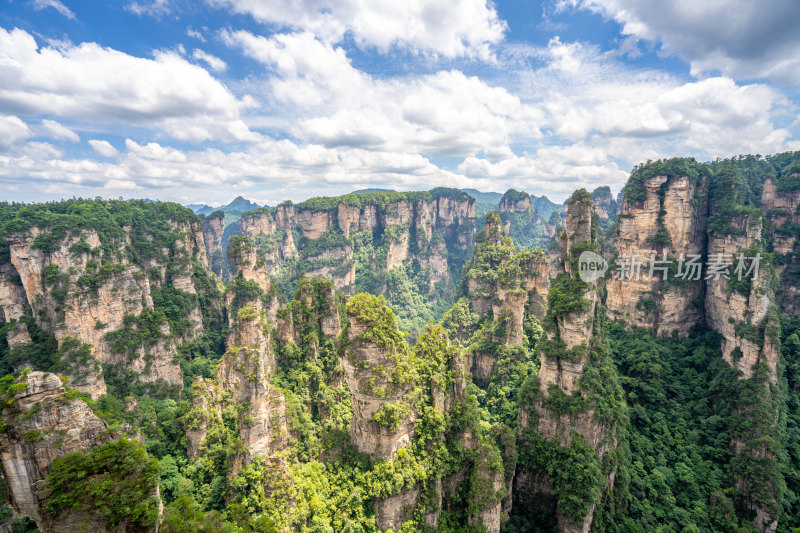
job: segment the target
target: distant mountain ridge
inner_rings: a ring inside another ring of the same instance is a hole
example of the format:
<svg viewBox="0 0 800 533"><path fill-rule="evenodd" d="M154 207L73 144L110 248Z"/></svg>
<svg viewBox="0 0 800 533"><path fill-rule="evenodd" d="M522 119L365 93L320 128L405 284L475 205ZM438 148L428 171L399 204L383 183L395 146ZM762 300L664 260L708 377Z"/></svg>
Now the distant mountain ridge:
<svg viewBox="0 0 800 533"><path fill-rule="evenodd" d="M260 205L241 196L238 196L226 205L218 207L213 207L206 204L190 204L184 205L198 215L209 215L217 210L227 214L234 215L237 219L240 218L242 213L258 208Z"/></svg>

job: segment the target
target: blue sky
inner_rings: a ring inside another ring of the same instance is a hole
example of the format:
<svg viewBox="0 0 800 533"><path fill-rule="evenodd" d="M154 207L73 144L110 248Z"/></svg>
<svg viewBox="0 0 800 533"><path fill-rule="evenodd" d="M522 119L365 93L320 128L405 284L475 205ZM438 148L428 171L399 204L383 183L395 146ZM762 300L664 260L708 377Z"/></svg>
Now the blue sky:
<svg viewBox="0 0 800 533"><path fill-rule="evenodd" d="M451 186L501 192L512 187L561 201L575 188L607 185L618 192L633 165L647 160L680 155L706 160L746 153L770 153L800 149L798 114L800 78L800 4L794 0L737 0L650 2L642 0L567 0L487 2L483 0L195 0L76 1L72 0L0 0L0 200L42 201L68 197L146 197L190 203L225 203L238 194L262 203L344 193L366 187L412 190Z"/></svg>

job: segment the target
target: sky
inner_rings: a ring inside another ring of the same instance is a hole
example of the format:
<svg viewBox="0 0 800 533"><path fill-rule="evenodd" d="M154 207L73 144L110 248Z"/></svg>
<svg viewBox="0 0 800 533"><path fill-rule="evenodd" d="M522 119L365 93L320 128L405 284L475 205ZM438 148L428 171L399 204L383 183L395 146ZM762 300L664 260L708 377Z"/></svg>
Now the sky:
<svg viewBox="0 0 800 533"><path fill-rule="evenodd" d="M0 0L0 201L39 202L71 197L140 198L219 205L241 195L263 205L372 188L420 190L443 186L502 192L511 187L562 202L576 188L608 185L616 194L635 165L664 157L689 156L704 161L750 153L762 155L800 149L800 3L795 0L524 0L116 0Z"/></svg>

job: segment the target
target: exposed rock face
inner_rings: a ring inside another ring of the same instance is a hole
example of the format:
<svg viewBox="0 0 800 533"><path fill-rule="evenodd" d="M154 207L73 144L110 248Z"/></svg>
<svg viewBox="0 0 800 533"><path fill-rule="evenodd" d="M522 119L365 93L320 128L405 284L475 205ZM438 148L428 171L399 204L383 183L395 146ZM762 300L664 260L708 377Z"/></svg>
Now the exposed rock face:
<svg viewBox="0 0 800 533"><path fill-rule="evenodd" d="M246 281L254 281L265 293L237 310L232 304L240 298L233 289L226 295L231 331L226 343L227 348L212 382L198 378L193 387L193 415L187 434L189 457L196 458L203 454L207 432L222 420L224 409L234 405L240 412L237 423L243 449L235 458L234 470L257 456L268 457L286 448L289 441L288 418L285 397L269 383L277 364L272 335L278 308L277 298L270 292L271 284L262 264L258 263L253 246L245 240L234 250L230 250L229 260Z"/></svg>
<svg viewBox="0 0 800 533"><path fill-rule="evenodd" d="M776 266L780 281L780 288L778 292L778 299L785 314L800 315L800 280L797 275L800 271L800 237L796 229L800 224L800 191L782 192L777 190L775 183L772 179L767 179L762 190L762 207L765 217L765 224L767 232L767 242L776 256ZM793 174L794 179L800 179L800 174Z"/></svg>
<svg viewBox="0 0 800 533"><path fill-rule="evenodd" d="M27 232L10 235L8 239L11 261L0 266L0 305L6 318L19 318L25 309L29 309L40 327L54 334L60 345L68 338L74 338L89 346L93 357L101 364L123 364L136 373L141 381L162 381L178 385L182 379L179 366L173 361L177 349L166 324L161 327L165 338L152 345L140 347L133 358L115 352L107 334L124 327L126 315L138 316L147 308L153 308L151 277L146 271L158 272L161 277L154 282L160 288L168 277L172 286L184 292L195 293L192 277L194 270L192 259L196 260L201 268L207 266L202 235L198 224L171 222L171 229L176 238L170 249L161 249L162 259L150 258L140 265L131 263L123 253L118 254L116 262L96 260L103 244L95 230L84 230L63 239L47 252L34 245L38 236L48 232L46 228L31 227ZM105 385L99 373L90 373L86 376L73 379L72 385L97 397L105 392ZM199 309L195 308L189 317L193 324L188 333L189 338L203 333ZM182 268L167 269L166 256L182 264ZM111 246L122 246L127 243L116 243Z"/></svg>
<svg viewBox="0 0 800 533"><path fill-rule="evenodd" d="M375 257L377 263L370 269L381 268L390 269L412 260L418 261L422 269L431 266L430 288L432 292L435 283L451 281L451 272L458 271L472 244L474 228L474 200L466 194L437 194L410 196L388 201L381 194L359 194L357 204L345 198L332 200L323 208L312 205L300 205L283 204L271 210L260 209L243 215L241 223L242 234L255 242L268 272L274 274L281 270L287 260L298 256L306 262L304 270L308 276L330 278L337 289L353 290L357 275L354 255L360 243L352 240L358 232L370 232L369 243L376 236L387 235L386 257ZM316 241L326 236L331 237L321 252ZM295 231L302 237L295 243Z"/></svg>
<svg viewBox="0 0 800 533"><path fill-rule="evenodd" d="M706 230L707 188L704 181L699 183L685 176L670 178L658 176L645 181L646 199L641 202L625 202L619 215L619 223L615 242L618 253L617 263L625 271L607 272L606 277L607 296L606 305L612 314L634 325L653 328L660 334L667 335L675 331L682 336L687 335L693 326L703 322L703 308L697 304L703 293L703 280L686 281L679 284L663 280L663 271L655 269L650 277L651 259L677 261L682 257L688 260L690 256L702 254L706 246ZM658 269L659 263L653 263Z"/></svg>
<svg viewBox="0 0 800 533"><path fill-rule="evenodd" d="M360 321L356 316L348 316L349 326L347 330L348 348L346 357L342 361L348 386L351 392L354 413L350 428L350 437L359 450L377 459L385 459L393 457L398 450L408 445L410 441L415 418L410 410L406 410L404 417L396 423L396 427L389 427L376 422L375 415L387 404L400 404L407 389L403 386L397 386L388 380L399 361L407 356L402 350L392 346L382 346L363 338L375 325Z"/></svg>
<svg viewBox="0 0 800 533"><path fill-rule="evenodd" d="M770 288L770 273L761 272L753 282L748 295L731 289L729 280L722 276L706 280L706 293L705 306L708 325L723 335L722 347L723 357L727 362L741 371L745 379L752 378L756 363L761 359L768 366L770 379L774 383L777 379L777 366L778 352L776 346L771 342L747 338L741 335L742 325L748 324L760 327L764 325L770 306L774 300L774 294ZM745 234L740 236L724 235L711 235L708 252L710 257L721 256L735 262L738 255L761 241L761 223L759 218L746 217L732 222ZM739 352L733 353L738 348Z"/></svg>
<svg viewBox="0 0 800 533"><path fill-rule="evenodd" d="M92 531L107 531L104 524L94 522L86 513L78 511L66 511L56 518L49 515L44 508L50 493L44 489L44 481L54 460L74 452L84 453L95 446L113 440L106 423L94 415L85 402L79 399L63 400L65 390L57 375L38 372L31 372L22 379L27 386L14 396L10 409L6 408L3 417L8 426L0 435L0 463L9 491L10 504L16 512L32 518L43 533L72 533L82 529Z"/></svg>
<svg viewBox="0 0 800 533"><path fill-rule="evenodd" d="M21 318L24 314L25 308L26 294L20 278L12 263L4 263L0 265L0 310L2 310L4 323Z"/></svg>
<svg viewBox="0 0 800 533"><path fill-rule="evenodd" d="M217 211L206 217L203 221L203 236L207 254L211 270L219 277L223 277L225 266L225 258L222 243L225 228L224 221L224 213Z"/></svg>
<svg viewBox="0 0 800 533"><path fill-rule="evenodd" d="M626 278L607 278L607 307L615 316L632 324L652 328L660 334L688 335L693 326L704 323L722 335L722 358L738 372L739 386L759 391L731 407L737 417L751 420L731 434L731 448L735 451L736 461L758 459L764 466L756 471L740 471L737 486L746 496L743 501L757 515L753 523L760 531L774 531L777 526L780 474L775 463L777 450L764 435L780 434L781 417L770 406L779 383L778 319L774 307L776 300L774 288L780 278L784 310L793 311L798 291L792 265L797 263L796 225L799 220L800 192L780 192L771 178L764 183L760 200L763 218L757 208L759 198L748 197L748 187L733 169L724 169L710 178L702 176L708 170L693 164L682 163L690 175L675 174L676 166L664 166L669 175L648 174L649 178L630 178L636 187L623 204L616 236L617 264L628 269ZM669 280L662 279L663 272L657 270L652 278L645 274L651 257L679 266L668 273ZM687 262L693 255L702 270L684 280L674 281L679 267L687 270ZM756 271L749 270L758 254L765 260ZM775 266L764 255L770 245L775 254ZM642 265L638 277L632 259L637 258ZM711 267L716 264L723 271L716 275Z"/></svg>
<svg viewBox="0 0 800 533"><path fill-rule="evenodd" d="M609 186L603 186L595 189L592 193L592 200L598 217L602 222L602 220L614 218L617 213L618 206L612 195Z"/></svg>
<svg viewBox="0 0 800 533"><path fill-rule="evenodd" d="M506 192L499 205L498 210L501 213L518 213L531 211L531 203L529 195L526 193L522 193L521 197L517 198L510 197Z"/></svg>
<svg viewBox="0 0 800 533"><path fill-rule="evenodd" d="M403 522L412 518L414 509L417 503L420 492L418 489L405 490L396 495L381 499L376 500L374 504L376 522L382 531L390 530L395 531L399 531Z"/></svg>
<svg viewBox="0 0 800 533"><path fill-rule="evenodd" d="M496 213L490 213L487 217L485 228L478 237L475 252L465 271L466 283L466 293L471 311L480 316L490 313L496 323L503 323L502 335L492 339L496 342L514 345L523 345L525 335L524 326L526 312L540 319L544 314L549 286L547 260L541 250L517 253L510 239L505 235L501 220ZM472 353L472 374L476 379L485 380L491 376L496 356L480 351Z"/></svg>
<svg viewBox="0 0 800 533"><path fill-rule="evenodd" d="M596 217L590 196L582 190L575 193L569 202L564 232L560 238L562 272L551 290L559 290L561 300L569 298L572 304L562 302L560 308L551 302L543 324L548 340L541 342L537 397L530 406L522 406L520 416L521 435L530 430L551 446L569 448L574 446L576 440L592 449L599 464L603 464L606 453L616 448L618 441L615 428L597 418L591 398L593 391L583 387L581 379L590 364L604 357L596 336L597 282L584 283L578 281L575 268L578 255L584 250L596 249L597 234ZM547 499L555 491L546 472L522 468L515 477L516 505L539 505L537 498ZM583 516L568 515L556 505L549 510L555 514L561 531L587 533L591 527L595 502L588 505ZM558 413L550 405L553 395L582 399L584 406L571 413ZM598 490L607 491L613 486L616 466L604 467L605 482ZM521 446L526 446L523 435ZM606 384L613 390L615 384Z"/></svg>

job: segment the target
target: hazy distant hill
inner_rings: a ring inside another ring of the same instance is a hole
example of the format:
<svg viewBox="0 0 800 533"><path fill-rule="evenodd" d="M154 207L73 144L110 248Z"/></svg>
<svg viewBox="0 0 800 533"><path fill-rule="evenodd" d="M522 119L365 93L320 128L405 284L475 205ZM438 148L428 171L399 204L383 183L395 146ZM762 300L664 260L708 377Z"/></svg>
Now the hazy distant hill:
<svg viewBox="0 0 800 533"><path fill-rule="evenodd" d="M216 211L223 211L226 215L226 225L239 219L242 213L259 207L259 205L246 199L239 195L227 205L215 208L206 204L190 204L185 206L199 215L209 215ZM231 221L228 220L230 214Z"/></svg>

